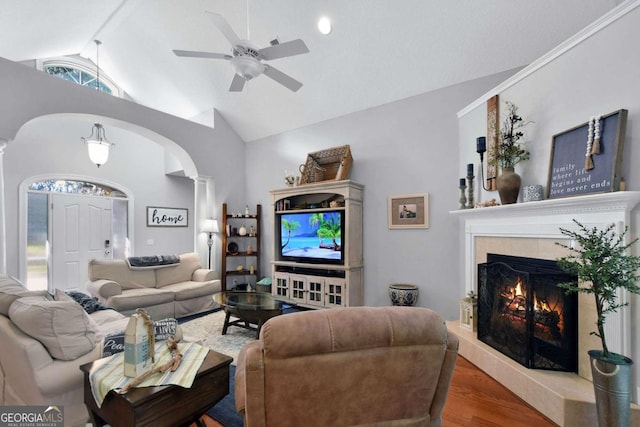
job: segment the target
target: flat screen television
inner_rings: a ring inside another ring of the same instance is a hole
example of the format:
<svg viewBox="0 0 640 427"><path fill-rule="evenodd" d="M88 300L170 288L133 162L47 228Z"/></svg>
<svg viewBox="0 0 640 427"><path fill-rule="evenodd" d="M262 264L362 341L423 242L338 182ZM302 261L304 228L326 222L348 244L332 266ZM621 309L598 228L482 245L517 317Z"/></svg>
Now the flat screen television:
<svg viewBox="0 0 640 427"><path fill-rule="evenodd" d="M344 234L344 210L328 210L319 212L299 212L283 213L277 215L280 233L280 259L284 261L291 261L303 263L344 265L344 249L345 243Z"/></svg>

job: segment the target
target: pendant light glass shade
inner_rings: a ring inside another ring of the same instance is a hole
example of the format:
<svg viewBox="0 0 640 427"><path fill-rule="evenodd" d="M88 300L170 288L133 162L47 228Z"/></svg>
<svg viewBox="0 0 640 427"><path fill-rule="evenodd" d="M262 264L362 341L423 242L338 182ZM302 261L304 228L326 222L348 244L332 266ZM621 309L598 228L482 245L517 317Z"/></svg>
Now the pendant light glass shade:
<svg viewBox="0 0 640 427"><path fill-rule="evenodd" d="M82 137L82 141L87 144L88 153L90 160L99 167L108 161L110 149L113 144L107 140L103 126L99 123L95 123L90 136L86 138Z"/></svg>

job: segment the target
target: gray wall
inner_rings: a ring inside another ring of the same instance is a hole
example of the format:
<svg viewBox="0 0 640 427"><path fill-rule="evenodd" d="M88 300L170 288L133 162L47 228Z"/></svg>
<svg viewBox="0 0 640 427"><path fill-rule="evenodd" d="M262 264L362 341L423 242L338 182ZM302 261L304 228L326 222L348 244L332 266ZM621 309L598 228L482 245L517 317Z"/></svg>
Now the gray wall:
<svg viewBox="0 0 640 427"><path fill-rule="evenodd" d="M266 256L261 267L266 272L271 270L273 232L271 226L273 216L269 207L269 190L284 187L284 169L295 170L306 160L307 153L349 143L354 160L350 179L365 185L364 211L365 304L373 306L389 305L388 286L393 283L415 283L421 288L418 305L438 310L448 319L458 318L459 297L456 284L462 279L458 264L457 221L447 213L457 208L459 193L457 188L458 180L457 111L488 89L512 74L508 72L468 82L382 106L362 111L249 143L246 150L247 198L250 204L261 203L265 214L263 225ZM390 195L429 192L430 229L388 230L387 201Z"/></svg>

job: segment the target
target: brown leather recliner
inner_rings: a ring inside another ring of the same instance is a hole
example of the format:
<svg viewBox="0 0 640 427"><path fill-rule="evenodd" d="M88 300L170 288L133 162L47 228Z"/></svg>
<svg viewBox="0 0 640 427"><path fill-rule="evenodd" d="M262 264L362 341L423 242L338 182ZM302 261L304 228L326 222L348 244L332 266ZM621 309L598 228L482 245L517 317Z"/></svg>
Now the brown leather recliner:
<svg viewBox="0 0 640 427"><path fill-rule="evenodd" d="M382 426L439 426L458 353L458 338L449 332L441 316L430 309L413 307L351 307L293 313L272 318L263 325L259 340L248 344L240 351L235 377L235 398L237 411L244 414L246 427L263 426L294 427L371 425Z"/></svg>

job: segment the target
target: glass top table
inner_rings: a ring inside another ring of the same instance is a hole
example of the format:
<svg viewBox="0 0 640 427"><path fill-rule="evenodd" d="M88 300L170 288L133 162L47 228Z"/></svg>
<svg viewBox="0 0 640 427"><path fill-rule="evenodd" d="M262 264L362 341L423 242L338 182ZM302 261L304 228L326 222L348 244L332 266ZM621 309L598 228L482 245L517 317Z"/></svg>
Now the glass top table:
<svg viewBox="0 0 640 427"><path fill-rule="evenodd" d="M252 291L224 291L213 295L213 300L218 304L222 306L226 314L223 328L222 335L226 334L229 326L235 326L256 331L256 337L259 336L262 325L269 319L281 314L285 303L274 298L272 294ZM238 319L233 321L229 320L232 316Z"/></svg>

